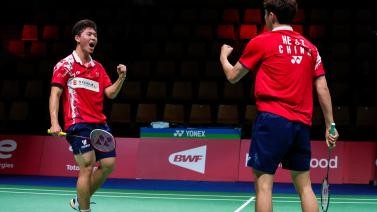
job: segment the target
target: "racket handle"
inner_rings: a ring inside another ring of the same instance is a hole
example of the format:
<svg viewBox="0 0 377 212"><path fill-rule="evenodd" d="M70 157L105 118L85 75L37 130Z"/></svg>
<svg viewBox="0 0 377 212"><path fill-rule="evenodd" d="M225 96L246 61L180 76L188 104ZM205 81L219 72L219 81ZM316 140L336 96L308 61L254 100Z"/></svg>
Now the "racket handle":
<svg viewBox="0 0 377 212"><path fill-rule="evenodd" d="M62 132L62 131L58 133L58 136L65 136L68 134L66 132ZM47 131L48 134L52 134L51 130L49 128Z"/></svg>
<svg viewBox="0 0 377 212"><path fill-rule="evenodd" d="M335 134L335 123L331 123L330 129L329 132L332 136L333 135Z"/></svg>

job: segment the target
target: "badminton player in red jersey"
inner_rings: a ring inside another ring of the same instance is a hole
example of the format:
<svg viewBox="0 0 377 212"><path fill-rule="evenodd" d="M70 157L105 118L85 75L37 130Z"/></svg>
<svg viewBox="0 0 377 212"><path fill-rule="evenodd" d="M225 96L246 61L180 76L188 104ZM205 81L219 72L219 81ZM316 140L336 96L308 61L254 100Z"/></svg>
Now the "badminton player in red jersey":
<svg viewBox="0 0 377 212"><path fill-rule="evenodd" d="M51 85L51 90L49 104L51 124L50 132L56 136L62 130L58 120L59 104L61 98L62 100L64 123L64 130L68 133L81 136L88 137L92 130L98 128L108 131L110 131L109 127L106 123L106 117L103 112L103 107L104 97L114 99L118 94L125 80L127 69L125 65L121 64L117 66L118 79L112 83L103 66L91 57L97 43L97 28L96 23L91 20L85 19L79 21L74 25L72 30L74 38L76 42L76 47L74 51L55 65ZM77 196L70 201L71 208L84 212L90 211L90 199L93 194L103 183L115 167L115 159L116 155L115 150L111 152L100 152L93 149L89 142L80 138L71 136L66 139L71 145L75 160L80 169L77 181ZM96 169L94 168L97 160L100 166Z"/></svg>
<svg viewBox="0 0 377 212"><path fill-rule="evenodd" d="M290 24L295 15L298 6L296 0L264 0L264 18L268 31L257 36L249 41L237 63L233 65L229 62L228 57L234 48L225 44L221 47L220 60L224 72L228 80L232 83L236 83L250 71L255 73L255 96L258 113L252 131L252 141L249 152L248 166L252 167L255 179L256 200L255 211L272 211L272 192L274 175L278 165L282 163L283 168L290 170L292 180L301 200L302 211L318 211L317 201L311 186L309 171L311 155L310 140L310 127L312 123L313 99L313 87L318 95L318 99L323 113L326 127L325 136L327 144L333 148L339 135L335 129L335 135L330 135L329 130L333 121L332 103L325 76L325 71L317 48L309 41L301 35L293 30Z"/></svg>

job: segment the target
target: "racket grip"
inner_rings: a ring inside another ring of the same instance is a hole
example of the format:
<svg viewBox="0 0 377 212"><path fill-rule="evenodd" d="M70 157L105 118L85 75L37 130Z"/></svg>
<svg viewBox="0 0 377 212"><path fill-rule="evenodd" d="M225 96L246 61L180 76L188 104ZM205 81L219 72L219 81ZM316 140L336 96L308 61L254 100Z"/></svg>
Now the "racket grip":
<svg viewBox="0 0 377 212"><path fill-rule="evenodd" d="M335 123L331 123L330 129L329 132L332 136L333 135L335 134Z"/></svg>
<svg viewBox="0 0 377 212"><path fill-rule="evenodd" d="M65 136L68 134L66 132L62 132L62 131L58 133L58 136ZM48 134L52 134L51 130L49 128L47 131Z"/></svg>

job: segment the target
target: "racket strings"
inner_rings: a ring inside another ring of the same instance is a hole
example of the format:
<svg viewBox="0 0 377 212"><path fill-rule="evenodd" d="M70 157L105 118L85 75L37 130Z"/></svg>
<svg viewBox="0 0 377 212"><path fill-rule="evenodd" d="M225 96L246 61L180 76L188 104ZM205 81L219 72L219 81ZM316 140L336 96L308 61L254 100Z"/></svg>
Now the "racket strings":
<svg viewBox="0 0 377 212"><path fill-rule="evenodd" d="M93 147L100 151L107 152L112 151L114 148L115 150L115 140L113 136L108 132L104 130L98 129L96 129L92 131L90 135L92 142Z"/></svg>

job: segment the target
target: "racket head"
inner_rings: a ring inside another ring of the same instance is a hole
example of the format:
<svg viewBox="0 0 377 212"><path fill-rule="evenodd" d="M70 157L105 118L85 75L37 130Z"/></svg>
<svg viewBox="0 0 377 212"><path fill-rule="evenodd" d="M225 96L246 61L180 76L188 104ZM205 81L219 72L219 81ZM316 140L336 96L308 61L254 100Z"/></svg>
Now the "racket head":
<svg viewBox="0 0 377 212"><path fill-rule="evenodd" d="M116 142L115 139L111 133L102 129L95 129L91 131L90 136L90 140L93 147L94 148L99 151L102 152L110 152L114 150L116 146Z"/></svg>
<svg viewBox="0 0 377 212"><path fill-rule="evenodd" d="M324 178L321 185L321 206L323 211L326 212L328 208L330 200L330 193L328 179L326 178Z"/></svg>

